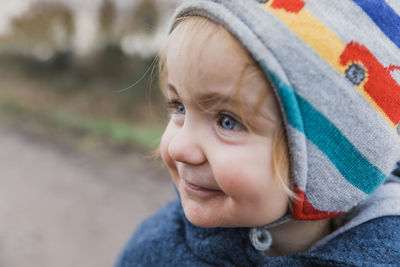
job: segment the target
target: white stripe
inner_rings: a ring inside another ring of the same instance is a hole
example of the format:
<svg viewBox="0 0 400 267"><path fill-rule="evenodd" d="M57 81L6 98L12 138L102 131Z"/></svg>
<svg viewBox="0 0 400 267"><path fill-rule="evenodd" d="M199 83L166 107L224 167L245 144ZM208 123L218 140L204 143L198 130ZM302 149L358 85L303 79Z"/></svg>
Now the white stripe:
<svg viewBox="0 0 400 267"><path fill-rule="evenodd" d="M298 186L300 190L305 191L306 187L308 171L307 166L307 156L308 158L306 143L307 143L306 138L303 132L301 132L294 128L288 125L287 130L289 136L288 141L288 145L291 155L291 171L296 173L292 173L291 179L295 179L291 182Z"/></svg>
<svg viewBox="0 0 400 267"><path fill-rule="evenodd" d="M349 183L327 157L314 145L308 141L307 144L307 148L308 154L314 156L308 158L308 180L306 188L307 196L313 206L317 209L330 212L347 211L361 201L367 197L367 195L356 187Z"/></svg>
<svg viewBox="0 0 400 267"><path fill-rule="evenodd" d="M385 1L396 13L400 14L400 1L398 0L387 0Z"/></svg>
<svg viewBox="0 0 400 267"><path fill-rule="evenodd" d="M395 71L391 71L391 73L390 73L393 78L393 80L394 78L399 85L400 83L400 70L393 70Z"/></svg>

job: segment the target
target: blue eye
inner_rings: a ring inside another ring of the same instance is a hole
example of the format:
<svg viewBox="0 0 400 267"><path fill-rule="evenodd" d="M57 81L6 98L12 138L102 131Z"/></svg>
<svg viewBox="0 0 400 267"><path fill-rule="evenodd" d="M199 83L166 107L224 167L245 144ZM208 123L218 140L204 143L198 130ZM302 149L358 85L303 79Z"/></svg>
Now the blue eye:
<svg viewBox="0 0 400 267"><path fill-rule="evenodd" d="M181 114L185 114L185 108L183 104L178 101L174 100L170 101L168 101L168 106L170 110L171 111L175 113Z"/></svg>
<svg viewBox="0 0 400 267"><path fill-rule="evenodd" d="M230 115L222 114L219 120L219 123L222 128L228 130L241 130L245 129L244 125L231 116Z"/></svg>
<svg viewBox="0 0 400 267"><path fill-rule="evenodd" d="M185 114L185 106L184 108L183 104L179 103L176 108L177 112L180 114Z"/></svg>

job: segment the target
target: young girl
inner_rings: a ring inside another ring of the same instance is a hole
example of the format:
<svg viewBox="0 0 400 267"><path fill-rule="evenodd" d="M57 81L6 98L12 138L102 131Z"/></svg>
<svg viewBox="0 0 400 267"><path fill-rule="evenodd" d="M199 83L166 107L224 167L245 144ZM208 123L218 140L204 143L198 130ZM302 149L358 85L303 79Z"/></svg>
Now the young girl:
<svg viewBox="0 0 400 267"><path fill-rule="evenodd" d="M121 254L116 266L201 266L205 265L228 266L309 266L356 266L397 265L400 254L400 184L395 175L388 176L400 156L400 41L398 33L400 18L395 1L332 1L274 0L268 1L244 0L188 0L177 10L169 38L160 56L162 84L171 111L170 120L164 132L160 147L161 156L169 170L179 197L141 225Z"/></svg>

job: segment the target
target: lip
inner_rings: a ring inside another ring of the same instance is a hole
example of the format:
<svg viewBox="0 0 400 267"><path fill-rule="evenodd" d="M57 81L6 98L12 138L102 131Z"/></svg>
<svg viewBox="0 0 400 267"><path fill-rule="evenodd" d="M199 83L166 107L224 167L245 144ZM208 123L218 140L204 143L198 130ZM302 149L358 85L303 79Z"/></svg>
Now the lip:
<svg viewBox="0 0 400 267"><path fill-rule="evenodd" d="M213 189L207 188L193 184L189 182L184 179L182 179L182 180L184 184L184 189L188 195L199 198L205 199L213 197L213 196L222 194L222 191L220 190Z"/></svg>

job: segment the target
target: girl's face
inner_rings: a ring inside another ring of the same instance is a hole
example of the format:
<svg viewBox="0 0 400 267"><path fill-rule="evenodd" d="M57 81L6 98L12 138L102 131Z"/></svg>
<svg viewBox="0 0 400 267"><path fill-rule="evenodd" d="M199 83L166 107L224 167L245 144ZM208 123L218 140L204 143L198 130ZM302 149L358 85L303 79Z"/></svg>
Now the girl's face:
<svg viewBox="0 0 400 267"><path fill-rule="evenodd" d="M227 33L221 30L214 32L204 30L196 32L187 28L184 21L173 32L168 45L166 56L167 79L166 84L166 93L171 111L171 116L162 138L160 148L162 157L169 170L180 195L185 214L189 221L196 225L204 227L247 227L261 225L274 221L284 215L288 208L288 195L272 169L272 141L280 119L277 104L269 88L269 84L261 71L250 62L240 46L228 38ZM242 121L241 117L246 117L246 123Z"/></svg>

